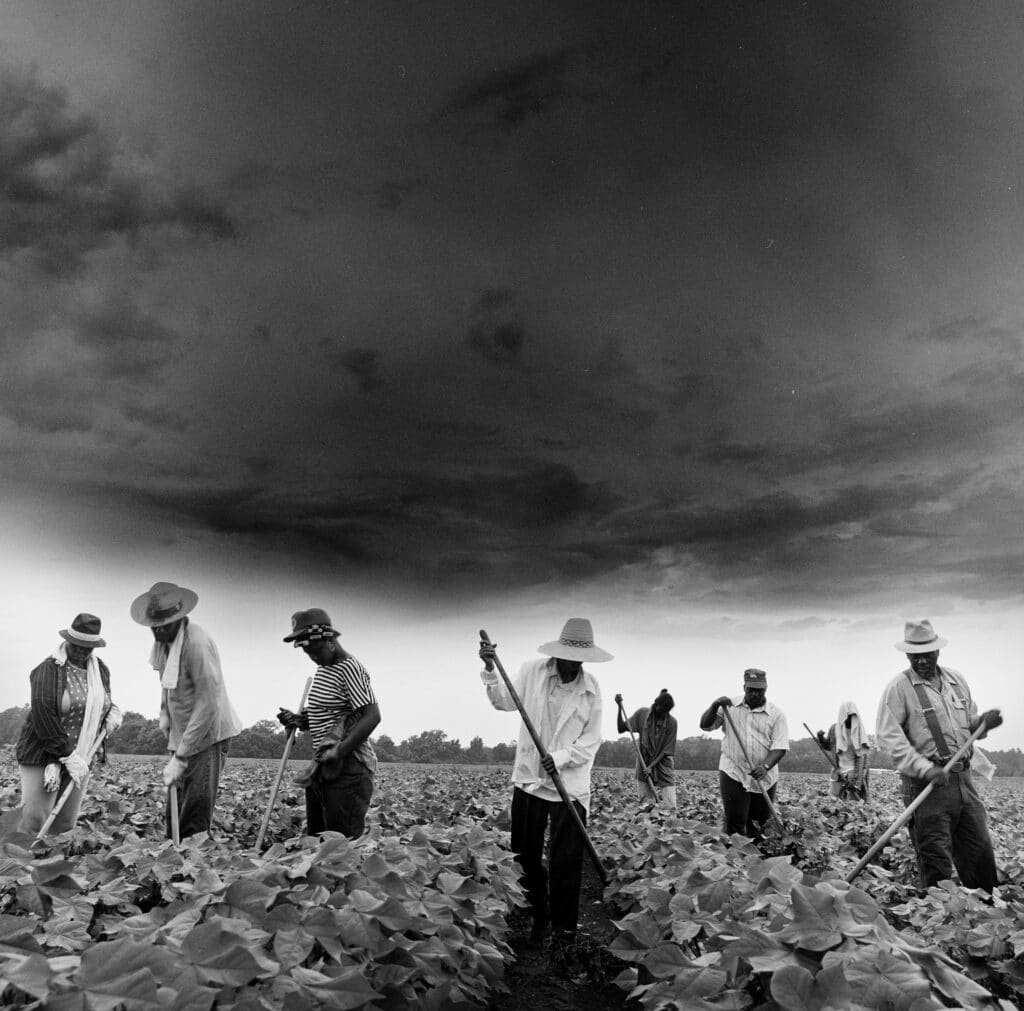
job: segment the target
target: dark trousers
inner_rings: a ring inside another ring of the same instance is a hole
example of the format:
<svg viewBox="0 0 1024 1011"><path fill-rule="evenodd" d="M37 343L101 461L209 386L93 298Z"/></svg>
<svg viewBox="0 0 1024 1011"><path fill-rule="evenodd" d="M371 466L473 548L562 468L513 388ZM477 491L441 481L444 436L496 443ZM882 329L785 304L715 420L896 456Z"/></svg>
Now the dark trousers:
<svg viewBox="0 0 1024 1011"><path fill-rule="evenodd" d="M761 827L771 818L770 809L762 792L748 792L743 785L720 770L719 774L720 790L724 814L724 831L728 834L740 834L756 839L761 837ZM769 788L768 797L774 802L777 785Z"/></svg>
<svg viewBox="0 0 1024 1011"><path fill-rule="evenodd" d="M177 788L179 805L179 833L181 838L210 830L222 771L227 759L230 743L229 739L214 744L189 758L184 778ZM169 798L166 807L167 837L171 838Z"/></svg>
<svg viewBox="0 0 1024 1011"><path fill-rule="evenodd" d="M339 771L327 778L318 770L311 784L306 789L307 834L315 835L325 831L335 831L354 839L362 835L365 829L365 817L374 791L374 777L368 768L354 756L348 755L344 760Z"/></svg>
<svg viewBox="0 0 1024 1011"><path fill-rule="evenodd" d="M951 879L954 865L963 886L991 892L997 883L997 870L984 807L976 791L969 771L950 774L948 782L943 786L936 785L914 813L910 822L910 829L917 856L922 886L928 888L942 880ZM925 787L926 781L901 775L901 792L905 807L909 805Z"/></svg>
<svg viewBox="0 0 1024 1011"><path fill-rule="evenodd" d="M541 928L550 922L554 930L575 931L577 926L584 847L583 837L564 803L544 800L515 787L511 807L511 846L524 871L523 881L532 907L534 924ZM549 868L544 868L543 857L545 829L550 821ZM582 821L586 824L586 811L577 801L572 802Z"/></svg>

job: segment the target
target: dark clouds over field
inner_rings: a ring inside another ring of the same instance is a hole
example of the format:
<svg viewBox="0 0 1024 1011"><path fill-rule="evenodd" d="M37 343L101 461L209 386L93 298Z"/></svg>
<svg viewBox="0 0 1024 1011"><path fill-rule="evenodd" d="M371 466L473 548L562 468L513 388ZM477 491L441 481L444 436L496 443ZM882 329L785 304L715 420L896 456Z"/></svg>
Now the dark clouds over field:
<svg viewBox="0 0 1024 1011"><path fill-rule="evenodd" d="M350 586L388 586L426 604L513 594L625 600L632 606L796 612L812 622L840 612L939 606L1020 602L1024 372L1022 356L1024 89L1018 70L1024 21L1017 5L715 3L479 5L344 4L12 5L0 62L0 287L4 302L0 469L7 493L39 498L63 517L55 538L131 547L131 537L158 538L186 572L203 572L188 543L217 543L217 565L258 556L270 574L336 567ZM76 501L104 504L102 529L75 529Z"/></svg>

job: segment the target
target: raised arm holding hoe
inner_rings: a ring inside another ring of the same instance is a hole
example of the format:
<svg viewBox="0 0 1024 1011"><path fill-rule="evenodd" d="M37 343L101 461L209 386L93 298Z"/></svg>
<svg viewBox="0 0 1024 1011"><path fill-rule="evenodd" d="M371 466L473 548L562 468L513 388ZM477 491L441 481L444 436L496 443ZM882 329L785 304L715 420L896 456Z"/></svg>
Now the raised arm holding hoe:
<svg viewBox="0 0 1024 1011"><path fill-rule="evenodd" d="M677 802L673 759L677 742L678 730L676 719L670 715L675 703L670 693L664 688L655 699L651 706L638 709L631 717L626 717L621 694L616 694L618 733L628 732L637 755L636 775L640 800L653 802L674 810Z"/></svg>
<svg viewBox="0 0 1024 1011"><path fill-rule="evenodd" d="M700 728L705 732L722 728L724 733L719 768L719 783L724 813L724 831L729 834L738 833L756 839L761 838L761 826L770 819L782 825L773 804L779 777L777 766L789 748L788 729L785 715L779 707L767 700L767 677L763 669L749 668L743 674L744 697L736 701L727 695L715 699L701 717Z"/></svg>
<svg viewBox="0 0 1024 1011"><path fill-rule="evenodd" d="M582 663L612 660L612 656L596 646L590 621L576 617L566 622L559 639L537 647L544 658L525 662L514 680L507 675L486 632L481 629L479 655L484 665L480 675L492 706L502 711L518 711L523 719L512 772L511 845L522 866L533 918L529 944L539 946L550 926L561 941L574 937L577 926L583 855L586 850L603 883L607 883L607 873L585 829L590 802L591 771L601 740L601 693L596 679ZM545 831L550 823L550 854L547 868L544 861Z"/></svg>

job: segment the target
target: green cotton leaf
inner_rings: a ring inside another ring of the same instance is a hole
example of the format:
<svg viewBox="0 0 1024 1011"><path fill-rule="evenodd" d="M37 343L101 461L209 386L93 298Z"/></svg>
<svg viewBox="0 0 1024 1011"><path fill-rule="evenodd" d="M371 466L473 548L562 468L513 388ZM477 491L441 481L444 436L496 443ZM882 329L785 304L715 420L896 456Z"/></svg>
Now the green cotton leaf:
<svg viewBox="0 0 1024 1011"><path fill-rule="evenodd" d="M721 952L723 959L740 957L746 960L755 972L773 972L786 966L795 964L794 954L791 948L781 944L771 935L752 929L744 929L739 939L726 943Z"/></svg>
<svg viewBox="0 0 1024 1011"><path fill-rule="evenodd" d="M826 1008L850 1008L852 993L839 964L821 970L814 974L804 967L793 965L779 970L772 975L770 986L772 996L784 1009L795 1011L810 1009L817 1011Z"/></svg>
<svg viewBox="0 0 1024 1011"><path fill-rule="evenodd" d="M347 967L334 976L329 975L312 970L295 968L291 972L292 978L310 995L324 1007L341 1011L361 1008L383 996L367 982L360 967Z"/></svg>
<svg viewBox="0 0 1024 1011"><path fill-rule="evenodd" d="M939 951L920 947L908 948L904 950L926 974L935 988L946 997L965 1006L972 1006L984 1001L992 995L986 989L963 974L955 963Z"/></svg>
<svg viewBox="0 0 1024 1011"><path fill-rule="evenodd" d="M800 1011L810 1006L811 995L814 988L814 976L807 970L795 964L781 968L772 974L770 986L771 995L778 1004L787 1011Z"/></svg>
<svg viewBox="0 0 1024 1011"><path fill-rule="evenodd" d="M643 966L656 978L671 978L676 976L680 970L693 967L692 961L684 956L678 946L674 944L663 943L649 952L642 961Z"/></svg>
<svg viewBox="0 0 1024 1011"><path fill-rule="evenodd" d="M0 991L8 984L14 985L37 999L44 999L49 995L52 981L55 975L46 957L39 953L29 952L0 943Z"/></svg>
<svg viewBox="0 0 1024 1011"><path fill-rule="evenodd" d="M304 962L312 950L315 943L313 937L300 927L279 929L274 936L273 951L283 970L287 970Z"/></svg>
<svg viewBox="0 0 1024 1011"><path fill-rule="evenodd" d="M125 1011L142 1011L163 1006L158 990L158 982L168 982L180 976L181 970L172 952L164 947L138 944L125 938L109 942L97 944L83 953L78 971L74 974L73 982L84 995L88 1007L97 1011L120 1011L123 1005Z"/></svg>
<svg viewBox="0 0 1024 1011"><path fill-rule="evenodd" d="M794 944L809 951L821 952L842 944L843 936L837 929L837 918L833 896L801 885L793 885L790 894L793 916L791 924L777 935L781 941Z"/></svg>
<svg viewBox="0 0 1024 1011"><path fill-rule="evenodd" d="M199 925L189 932L181 946L181 957L195 967L201 979L218 985L241 986L258 978L275 974L280 970L278 964L265 956L259 944L250 941L240 933L225 928L217 917L209 922Z"/></svg>
<svg viewBox="0 0 1024 1011"><path fill-rule="evenodd" d="M843 964L844 974L852 991L860 1002L868 1006L881 1006L890 1007L897 1011L903 1011L916 999L931 996L930 984L923 970L916 963L898 958L884 950L872 950L863 956L847 960Z"/></svg>
<svg viewBox="0 0 1024 1011"><path fill-rule="evenodd" d="M277 900L281 889L269 887L253 879L238 879L231 883L224 894L223 901L236 910L240 910L253 917L259 922L264 918L268 909Z"/></svg>
<svg viewBox="0 0 1024 1011"><path fill-rule="evenodd" d="M192 982L182 984L176 984L172 987L160 987L158 992L164 1011L210 1011L219 995L219 990L204 987Z"/></svg>
<svg viewBox="0 0 1024 1011"><path fill-rule="evenodd" d="M0 914L0 946L18 948L30 952L37 952L41 950L39 943L33 935L35 928L35 923L23 916L15 916L7 914Z"/></svg>
<svg viewBox="0 0 1024 1011"><path fill-rule="evenodd" d="M727 976L723 971L709 968L683 969L669 985L668 992L676 1003L683 1007L717 995L726 985Z"/></svg>

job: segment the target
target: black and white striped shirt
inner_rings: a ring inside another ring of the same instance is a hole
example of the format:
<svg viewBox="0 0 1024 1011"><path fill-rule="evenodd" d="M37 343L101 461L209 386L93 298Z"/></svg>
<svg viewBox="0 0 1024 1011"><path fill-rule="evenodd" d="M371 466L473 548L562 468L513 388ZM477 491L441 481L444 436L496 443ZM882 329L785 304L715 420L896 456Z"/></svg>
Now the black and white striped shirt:
<svg viewBox="0 0 1024 1011"><path fill-rule="evenodd" d="M340 724L342 737L346 736L358 718L357 711L369 705L377 703L367 670L356 658L350 656L343 660L317 668L307 700L309 724L314 750L322 744L329 732ZM368 738L355 750L354 755L373 772L376 768L377 758Z"/></svg>

